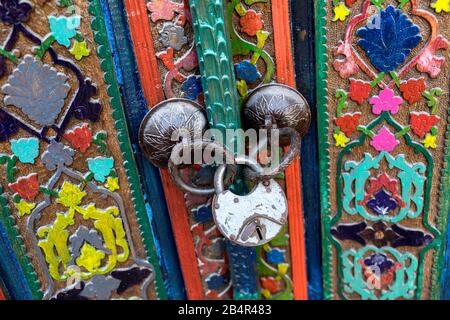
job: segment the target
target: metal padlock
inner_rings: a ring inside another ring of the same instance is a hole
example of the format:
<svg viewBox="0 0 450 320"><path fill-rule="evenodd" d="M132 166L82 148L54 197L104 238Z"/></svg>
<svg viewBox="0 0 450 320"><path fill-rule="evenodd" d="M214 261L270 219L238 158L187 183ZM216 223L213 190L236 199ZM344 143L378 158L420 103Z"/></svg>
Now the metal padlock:
<svg viewBox="0 0 450 320"><path fill-rule="evenodd" d="M272 179L260 181L253 190L249 194L242 196L236 195L230 190L224 190L223 181L226 169L224 164L217 169L215 176L215 187L216 193L213 200L212 207L213 217L220 232L227 238L233 242L243 246L259 246L267 243L274 239L280 232L287 221L288 211L288 205L286 196L282 188L276 181ZM255 171L262 169L258 164L247 158L239 163L249 166Z"/></svg>

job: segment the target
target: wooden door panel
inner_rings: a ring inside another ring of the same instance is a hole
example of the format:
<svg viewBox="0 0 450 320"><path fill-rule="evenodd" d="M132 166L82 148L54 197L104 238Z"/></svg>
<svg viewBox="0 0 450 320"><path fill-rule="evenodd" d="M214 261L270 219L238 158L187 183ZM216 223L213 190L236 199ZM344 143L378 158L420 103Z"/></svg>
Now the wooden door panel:
<svg viewBox="0 0 450 320"><path fill-rule="evenodd" d="M211 218L210 199L184 194L176 189L167 172L162 171L163 183L185 283L189 298L254 298L259 297L273 299L306 299L306 272L303 234L299 161L295 162L286 173L286 179L290 210L290 224L284 235L269 245L257 250L238 248L225 241L218 231ZM203 103L203 95L198 67L198 60L193 40L192 19L187 1L145 1L132 0L125 1L143 89L149 106L153 106L165 98L184 97ZM291 45L288 1L254 1L250 4L234 0L224 3L233 51L239 97L239 104L254 89L262 84L274 81L294 86L295 82ZM243 264L251 267L243 269ZM281 275L281 280L274 280Z"/></svg>
<svg viewBox="0 0 450 320"><path fill-rule="evenodd" d="M16 9L6 10L2 2L1 27L5 31L0 36L2 53L0 58L1 176L1 220L23 271L34 299L141 299L165 298L165 294L141 188L128 134L125 117L99 0L28 3L14 0L8 3Z"/></svg>
<svg viewBox="0 0 450 320"><path fill-rule="evenodd" d="M449 30L448 1L318 1L316 7L319 135L323 240L323 264L325 299L427 299L439 297L448 210L448 96L449 80L448 47Z"/></svg>

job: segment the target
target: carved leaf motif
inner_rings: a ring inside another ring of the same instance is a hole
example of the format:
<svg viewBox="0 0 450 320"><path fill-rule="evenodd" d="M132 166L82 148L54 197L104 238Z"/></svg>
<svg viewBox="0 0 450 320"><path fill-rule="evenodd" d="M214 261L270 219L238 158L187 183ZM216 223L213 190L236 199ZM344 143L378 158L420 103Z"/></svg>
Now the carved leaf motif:
<svg viewBox="0 0 450 320"><path fill-rule="evenodd" d="M363 49L374 66L381 72L389 72L394 70L405 61L410 53L422 40L419 27L412 22L407 15L400 10L396 9L391 5L384 10L381 11L379 15L375 15L367 25L357 31L357 35L361 38L358 42L359 46Z"/></svg>
<svg viewBox="0 0 450 320"><path fill-rule="evenodd" d="M43 63L30 55L26 55L23 60L10 76L7 82L1 89L5 95L4 100L5 105L12 105L19 108L32 120L42 126L49 126L54 124L65 103L65 100L71 88L67 81L67 76L53 68Z"/></svg>

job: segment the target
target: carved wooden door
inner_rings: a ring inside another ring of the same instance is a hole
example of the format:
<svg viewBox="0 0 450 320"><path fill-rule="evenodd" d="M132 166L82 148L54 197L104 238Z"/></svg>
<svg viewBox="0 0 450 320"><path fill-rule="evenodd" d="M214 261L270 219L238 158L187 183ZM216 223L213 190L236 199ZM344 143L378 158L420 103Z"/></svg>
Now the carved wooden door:
<svg viewBox="0 0 450 320"><path fill-rule="evenodd" d="M18 299L153 299L166 297L149 222L131 146L102 9L100 0L29 1L13 0L1 0L0 8L0 208L2 264L9 297Z"/></svg>
<svg viewBox="0 0 450 320"><path fill-rule="evenodd" d="M264 84L275 82L295 87L295 78L291 44L289 0L257 1L222 1L124 0L144 95L150 108L168 98L187 98L206 106L212 126L223 128L239 126L239 106L252 91ZM307 299L307 289L300 173L300 166L298 158L278 180L285 185L289 204L289 224L275 240L261 248L249 248L238 246L223 238L213 220L211 212L211 198L198 196L180 191L173 182L167 170L161 170L162 181L186 291L188 299ZM207 52L216 40L225 43L226 50L220 51L219 45L216 54L217 59L223 58L221 67L217 68L199 52ZM210 179L211 171L201 169L194 178L201 181ZM221 86L211 89L209 78L224 79ZM219 98L228 95L232 97L230 108ZM233 115L224 115L226 110L232 110ZM204 92L205 86L214 91ZM208 38L206 28L212 31ZM219 96L217 101L211 96ZM211 70L217 70L215 75Z"/></svg>
<svg viewBox="0 0 450 320"><path fill-rule="evenodd" d="M321 187L322 201L324 296L328 299L438 299L440 294L449 201L448 143L449 33L449 2L440 0L432 1L413 0L391 1L360 0L356 1L316 1L316 13L318 82L317 83Z"/></svg>

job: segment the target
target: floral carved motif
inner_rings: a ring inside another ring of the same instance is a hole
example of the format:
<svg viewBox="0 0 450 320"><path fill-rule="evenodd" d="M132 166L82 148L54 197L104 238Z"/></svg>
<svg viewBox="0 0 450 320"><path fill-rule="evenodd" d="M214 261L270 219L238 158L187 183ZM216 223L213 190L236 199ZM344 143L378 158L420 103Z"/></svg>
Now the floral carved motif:
<svg viewBox="0 0 450 320"><path fill-rule="evenodd" d="M107 42L102 43L99 53L100 62L90 56L96 41L107 41L98 0L89 1L91 17L85 7L75 13L67 8L81 4L71 0L58 1L51 9L46 1L0 0L0 27L9 30L0 42L0 172L1 223L11 224L10 238L17 250L17 256L35 299L74 299L147 298L155 291L154 282L157 269L147 261L142 235L138 240L131 238L131 230L141 228L134 215L138 210L129 194L134 193L129 172L134 165L122 149L118 140L127 131L116 124L125 121L119 118L122 106L118 97L109 100L108 94L113 94L115 82L113 67ZM126 174L117 168L117 162L128 167ZM91 18L95 21L92 25L93 37L87 23ZM127 186L128 194L121 191L121 186ZM17 241L23 238L26 246ZM36 6L42 6L37 14Z"/></svg>
<svg viewBox="0 0 450 320"><path fill-rule="evenodd" d="M327 108L328 112L334 113L327 136L334 143L330 149L332 171L337 170L335 177L329 180L335 185L335 200L330 200L335 211L331 213L325 241L337 250L325 265L327 272L336 272L338 286L328 282L326 286L330 296L346 299L419 299L438 287L438 282L423 282L425 260L422 256L434 247L433 254L440 255L443 226L428 217L437 210L431 203L432 192L438 192L444 151L448 96L440 86L448 86L448 75L444 74L448 45L448 29L443 23L448 17L444 15L445 1L415 1L365 0L360 1L332 1L333 13L328 14L327 28L338 32L340 37L329 40L331 68L326 75L337 83L327 85L331 91Z"/></svg>

